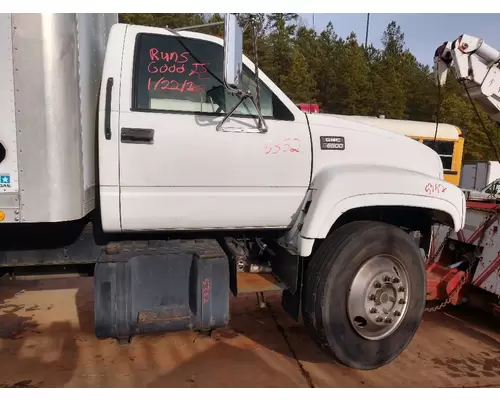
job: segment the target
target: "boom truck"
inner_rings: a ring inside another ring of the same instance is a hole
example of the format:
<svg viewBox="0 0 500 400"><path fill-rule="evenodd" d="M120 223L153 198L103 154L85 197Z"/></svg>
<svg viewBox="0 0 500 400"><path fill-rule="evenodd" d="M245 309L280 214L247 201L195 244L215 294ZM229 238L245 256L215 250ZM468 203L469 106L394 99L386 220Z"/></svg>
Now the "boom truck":
<svg viewBox="0 0 500 400"><path fill-rule="evenodd" d="M428 255L427 266L427 300L440 300L440 304L432 309L438 309L448 304L457 305L465 302L500 316L500 240L499 231L500 221L499 216L500 206L496 187L480 192L463 190L466 195L467 212L464 228L455 233L447 227L439 224L433 228L432 243ZM475 108L474 99L495 122L500 123L500 51L496 50L481 39L464 34L452 41L445 42L437 48L434 59L435 63L436 83L441 86L445 84L449 70L454 71L455 78L464 85L466 93ZM485 134L490 134L485 128Z"/></svg>
<svg viewBox="0 0 500 400"><path fill-rule="evenodd" d="M356 369L375 369L392 361L405 349L419 326L426 299L426 274L420 248L429 249L433 224L440 222L459 232L464 226L465 200L461 189L443 180L443 165L435 151L405 136L333 115L304 113L242 52L243 29L236 14L225 14L223 39L190 30L119 24L115 14L2 14L0 28L1 129L0 262L1 268L89 263L94 267L94 327L96 336L127 343L134 335L184 330L208 331L229 325L229 298L245 291L263 293L262 286L243 284L246 277L266 273L265 283L282 290L282 306L297 322L301 320L318 345L339 362Z"/></svg>

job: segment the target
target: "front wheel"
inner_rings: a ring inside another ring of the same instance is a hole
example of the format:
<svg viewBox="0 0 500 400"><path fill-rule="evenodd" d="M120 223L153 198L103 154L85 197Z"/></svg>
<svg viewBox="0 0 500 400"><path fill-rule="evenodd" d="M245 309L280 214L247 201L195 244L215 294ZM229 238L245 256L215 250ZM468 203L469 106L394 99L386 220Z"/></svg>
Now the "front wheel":
<svg viewBox="0 0 500 400"><path fill-rule="evenodd" d="M393 361L407 346L417 331L425 307L426 291L425 268L418 248L406 232L396 227L385 223L358 221L341 227L326 238L313 255L306 271L303 292L302 312L305 324L318 344L340 362L352 368L367 370L378 368Z"/></svg>

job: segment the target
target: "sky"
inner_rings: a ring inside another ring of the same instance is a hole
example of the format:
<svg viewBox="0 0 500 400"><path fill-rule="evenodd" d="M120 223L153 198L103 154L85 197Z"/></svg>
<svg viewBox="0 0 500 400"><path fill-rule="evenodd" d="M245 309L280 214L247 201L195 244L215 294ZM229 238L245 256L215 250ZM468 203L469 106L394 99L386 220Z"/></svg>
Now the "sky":
<svg viewBox="0 0 500 400"><path fill-rule="evenodd" d="M394 20L401 28L404 34L406 46L415 56L419 62L429 65L433 64L434 51L444 42L453 40L462 34L466 34L481 38L488 44L496 49L500 49L500 14L384 14L371 13L370 18L369 36L368 41L380 49L382 34L389 23ZM319 32L325 28L329 21L331 21L337 34L345 39L352 31L356 33L359 42L364 43L365 38L367 14L353 14L341 13L333 14L314 14L314 27ZM312 27L313 14L299 14L310 27Z"/></svg>

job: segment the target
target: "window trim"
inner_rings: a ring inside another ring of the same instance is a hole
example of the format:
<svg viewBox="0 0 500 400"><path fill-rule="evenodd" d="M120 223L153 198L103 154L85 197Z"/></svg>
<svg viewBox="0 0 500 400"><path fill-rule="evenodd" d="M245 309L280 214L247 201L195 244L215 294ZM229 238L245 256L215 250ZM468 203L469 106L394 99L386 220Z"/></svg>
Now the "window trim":
<svg viewBox="0 0 500 400"><path fill-rule="evenodd" d="M143 36L149 36L164 37L175 40L175 36L148 32L138 32L134 41L132 75L132 87L130 111L135 112L185 115L222 116L222 117L228 114L226 113L221 113L198 111L169 110L153 109L149 109L141 108L136 106L138 97L138 89L136 83L136 79L139 72L140 57L136 55L140 52L140 41ZM265 88L272 94L272 103L274 99L280 102L282 106L288 111L289 117L283 119L272 116L262 116L266 120L271 120L287 122L295 122L295 115L283 101L259 78L260 86ZM260 117L258 115L248 114L232 114L236 118L255 119ZM190 41L198 41L207 42L217 46L224 47L217 43L203 40L203 39L181 36L182 39ZM243 67L248 69L255 76L254 72L243 62Z"/></svg>
<svg viewBox="0 0 500 400"><path fill-rule="evenodd" d="M433 149L440 158L442 163L442 157L449 158L451 159L451 167L448 169L443 166L443 173L447 175L458 175L458 171L453 168L453 163L455 160L455 148L457 141L453 139L444 140L438 137L435 142L448 143L452 143L453 146L451 154L442 154ZM434 142L434 139L421 137L418 139L421 143L430 148L429 144L424 142Z"/></svg>

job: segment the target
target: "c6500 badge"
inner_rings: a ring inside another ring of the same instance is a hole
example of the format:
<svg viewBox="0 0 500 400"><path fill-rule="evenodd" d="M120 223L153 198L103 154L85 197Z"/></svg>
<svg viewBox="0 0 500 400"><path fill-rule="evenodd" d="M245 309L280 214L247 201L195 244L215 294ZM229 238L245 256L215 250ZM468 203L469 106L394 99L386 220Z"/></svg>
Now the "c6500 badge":
<svg viewBox="0 0 500 400"><path fill-rule="evenodd" d="M332 136L320 136L321 151L322 150L345 150L345 141L344 137Z"/></svg>

